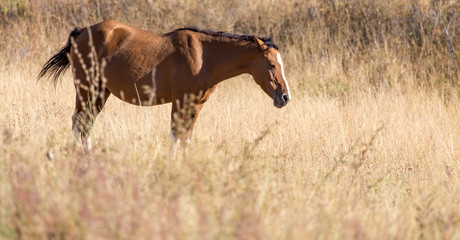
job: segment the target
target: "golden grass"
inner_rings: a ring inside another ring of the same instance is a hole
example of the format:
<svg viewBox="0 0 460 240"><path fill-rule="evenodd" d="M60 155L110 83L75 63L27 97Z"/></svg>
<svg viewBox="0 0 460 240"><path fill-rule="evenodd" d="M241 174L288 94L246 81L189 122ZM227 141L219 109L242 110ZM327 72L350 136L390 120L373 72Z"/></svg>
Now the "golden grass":
<svg viewBox="0 0 460 240"><path fill-rule="evenodd" d="M459 237L460 199L459 165L460 149L458 138L460 134L458 100L446 105L439 96L413 92L404 95L392 93L358 93L344 100L309 96L294 90L294 100L284 109L278 111L248 77L238 78L222 84L215 95L205 107L196 127L190 160L177 165L168 161L169 106L143 108L128 105L115 98L110 98L107 106L98 119L93 133L94 151L88 155L73 145L70 130L74 88L68 75L58 92L49 91L31 77L39 68L26 66L15 71L2 71L0 89L2 117L0 123L2 127L0 179L0 225L2 239L38 239L53 236L57 238L112 239L192 238L197 239L233 238L288 239L322 238L405 239L421 238L454 239ZM51 161L46 157L51 151L54 156Z"/></svg>
<svg viewBox="0 0 460 240"><path fill-rule="evenodd" d="M327 43L328 19L340 16L340 7L348 1L338 1L337 15L331 13L303 22L306 36L295 30L285 32L285 39L279 31L296 27L294 19L300 19L308 6L319 11L334 8L312 1L294 9L295 1L279 1L289 7L281 9L260 0L244 4L204 1L205 9L193 1L147 1L125 8L110 5L108 1L82 1L80 6L70 1L57 2L50 0L41 5L34 1L7 1L23 4L29 15L5 14L3 2L0 48L0 239L460 239L460 104L454 57L441 58L448 52L447 43L433 44L438 32L421 36L429 40L420 46L388 41L387 49L383 41L359 45L358 53L352 54L354 48L343 44L349 36L359 38L356 33L343 31ZM193 23L216 29L257 32L261 35L275 33L280 43L293 96L293 101L280 111L247 75L223 82L198 118L188 162L168 162L170 105L145 108L128 105L112 96L95 123L93 134L94 152L87 154L74 144L70 129L75 95L69 73L55 91L50 84L35 81L41 66L64 42L72 25L71 19L83 18L87 24L100 18L90 4L101 4L112 10L105 13L147 29L156 24L161 31ZM408 11L409 1L399 1L389 5L375 1L382 15ZM417 1L412 6L428 14L434 5L427 1ZM58 16L57 20L43 20L45 6L54 6L51 16ZM449 8L458 9L455 3L441 2L447 17ZM146 21L142 11L161 12ZM355 18L349 22L331 21L343 26L361 22ZM221 14L227 8L232 9L232 17L225 19ZM375 24L365 17L363 26L369 28ZM260 25L249 22L255 12ZM369 2L363 1L357 10L363 11ZM282 27L278 24L285 16L290 16ZM18 26L28 30L18 35ZM422 48L426 55L415 55ZM152 2L158 6L146 9ZM388 38L398 32L388 32ZM451 35L457 44L459 37ZM64 23L56 27L54 21Z"/></svg>

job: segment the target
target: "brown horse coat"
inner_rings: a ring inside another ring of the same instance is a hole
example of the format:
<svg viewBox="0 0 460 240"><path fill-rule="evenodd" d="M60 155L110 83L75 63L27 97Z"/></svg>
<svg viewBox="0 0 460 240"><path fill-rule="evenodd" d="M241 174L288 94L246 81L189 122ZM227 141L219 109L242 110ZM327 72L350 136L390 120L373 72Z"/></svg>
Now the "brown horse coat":
<svg viewBox="0 0 460 240"><path fill-rule="evenodd" d="M77 142L80 136L86 147L90 148L89 132L92 124L108 98L112 94L124 101L135 105L148 106L172 102L171 154L175 155L177 144L181 141L186 144L191 136L194 124L203 105L208 99L218 83L226 79L245 73L251 74L257 83L274 101L275 106L283 108L291 98L289 88L284 75L283 65L277 46L268 38L208 31L191 28L182 28L166 34L158 34L146 31L112 20L109 20L81 29L76 29L70 33L68 44L44 65L39 78L48 73L54 75L55 82L70 64L73 67L76 91L76 105L73 117L73 130ZM70 60L66 57L70 54Z"/></svg>

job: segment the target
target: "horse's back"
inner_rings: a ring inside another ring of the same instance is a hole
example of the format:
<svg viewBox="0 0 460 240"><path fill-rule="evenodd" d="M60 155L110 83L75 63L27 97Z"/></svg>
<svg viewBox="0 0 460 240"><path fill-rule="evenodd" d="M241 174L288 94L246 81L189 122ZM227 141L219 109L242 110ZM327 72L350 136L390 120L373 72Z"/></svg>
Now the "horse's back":
<svg viewBox="0 0 460 240"><path fill-rule="evenodd" d="M116 96L130 103L139 104L139 99L143 102L150 97L142 93L144 88L156 88L157 103L164 102L170 102L174 96L171 95L173 85L177 92L199 92L200 83L206 81L203 60L203 49L201 35L193 31L187 30L178 30L164 34L158 34L140 29L112 20L107 20L83 29L80 35L75 41L82 56L87 56L92 51L88 43L90 39L89 29L91 33L92 42L98 59L84 59L85 66L90 66L96 60L100 63L103 58L106 63L104 70L104 76L106 81L106 87ZM80 60L72 50L71 56L76 72L76 77L83 83L87 77ZM195 78L201 78L201 82L195 81Z"/></svg>
<svg viewBox="0 0 460 240"><path fill-rule="evenodd" d="M78 47L78 51L82 53L83 55L92 51L91 47L93 47L97 54L97 58L100 59L116 52L129 37L135 32L134 28L114 20L106 20L86 28L82 29L80 34L76 40L75 38L75 42ZM74 51L71 51L71 57L76 57Z"/></svg>
<svg viewBox="0 0 460 240"><path fill-rule="evenodd" d="M174 51L168 37L143 30L112 20L107 20L81 30L83 31L75 41L82 56L87 56L92 51L88 43L90 39L88 28L91 32L92 44L97 54L96 58L98 62L105 61L104 75L106 82L106 87L117 97L130 103L139 104L138 100L143 101L150 98L144 94L142 90L146 87L150 88L155 87L157 90L158 104L161 98L164 102L170 102L170 80L171 64L167 61ZM75 52L71 50L71 58L76 72L76 76L81 82L85 82L86 74L79 58ZM85 58L84 62L86 66L90 66L95 59Z"/></svg>

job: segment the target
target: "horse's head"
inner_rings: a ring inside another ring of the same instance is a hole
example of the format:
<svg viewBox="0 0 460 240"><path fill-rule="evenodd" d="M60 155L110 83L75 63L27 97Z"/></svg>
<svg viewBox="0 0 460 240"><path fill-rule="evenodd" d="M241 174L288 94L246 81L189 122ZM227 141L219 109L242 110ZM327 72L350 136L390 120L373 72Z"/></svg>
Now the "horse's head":
<svg viewBox="0 0 460 240"><path fill-rule="evenodd" d="M283 107L291 100L291 96L288 84L285 77L282 59L275 45L266 44L265 42L254 36L254 41L262 52L252 61L251 73L256 82L264 91L268 95L274 100L274 105L279 108Z"/></svg>

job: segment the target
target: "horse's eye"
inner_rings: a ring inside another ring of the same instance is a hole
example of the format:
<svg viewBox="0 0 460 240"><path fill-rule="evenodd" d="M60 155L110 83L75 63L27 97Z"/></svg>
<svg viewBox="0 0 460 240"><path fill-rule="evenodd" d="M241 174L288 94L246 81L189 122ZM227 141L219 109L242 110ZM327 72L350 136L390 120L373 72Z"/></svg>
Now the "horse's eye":
<svg viewBox="0 0 460 240"><path fill-rule="evenodd" d="M270 65L270 69L274 69L275 67L276 66L272 63L270 63L269 67Z"/></svg>

